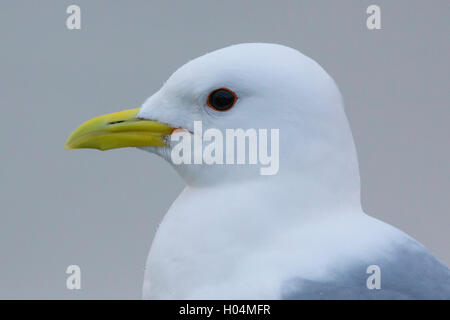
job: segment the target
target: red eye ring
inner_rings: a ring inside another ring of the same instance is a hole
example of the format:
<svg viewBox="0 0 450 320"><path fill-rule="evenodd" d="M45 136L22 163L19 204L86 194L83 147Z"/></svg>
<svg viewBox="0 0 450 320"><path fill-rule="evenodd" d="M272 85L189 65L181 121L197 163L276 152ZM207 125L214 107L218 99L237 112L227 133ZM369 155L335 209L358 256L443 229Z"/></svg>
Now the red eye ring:
<svg viewBox="0 0 450 320"><path fill-rule="evenodd" d="M212 91L208 96L206 103L210 108L216 111L221 112L225 112L231 109L235 104L238 98L236 94L232 90L225 88L219 88Z"/></svg>

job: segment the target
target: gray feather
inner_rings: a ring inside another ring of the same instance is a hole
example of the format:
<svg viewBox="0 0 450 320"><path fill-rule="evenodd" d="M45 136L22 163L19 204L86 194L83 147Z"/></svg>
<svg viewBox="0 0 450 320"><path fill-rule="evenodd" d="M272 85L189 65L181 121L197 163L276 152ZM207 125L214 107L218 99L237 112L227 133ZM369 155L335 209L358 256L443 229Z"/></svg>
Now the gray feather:
<svg viewBox="0 0 450 320"><path fill-rule="evenodd" d="M331 279L320 281L301 278L291 279L282 284L282 299L332 299L336 300L347 299L450 299L450 270L424 247L411 238L403 245L393 250L387 248L385 254L378 256L371 261L361 261L343 270L330 270ZM366 272L368 264L374 264L379 266L381 271L381 289L368 289L366 283L369 276Z"/></svg>

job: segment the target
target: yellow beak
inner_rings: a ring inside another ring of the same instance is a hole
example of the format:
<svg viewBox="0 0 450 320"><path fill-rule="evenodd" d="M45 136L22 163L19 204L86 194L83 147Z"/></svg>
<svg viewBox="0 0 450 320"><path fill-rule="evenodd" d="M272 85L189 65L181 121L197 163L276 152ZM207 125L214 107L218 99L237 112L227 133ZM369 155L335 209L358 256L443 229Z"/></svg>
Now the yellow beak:
<svg viewBox="0 0 450 320"><path fill-rule="evenodd" d="M91 149L108 150L117 148L132 147L155 146L166 146L165 137L173 132L173 128L165 124L155 121L136 118L140 108L132 109L100 116L87 121L81 125L74 131L70 135L65 144L65 149L93 148Z"/></svg>

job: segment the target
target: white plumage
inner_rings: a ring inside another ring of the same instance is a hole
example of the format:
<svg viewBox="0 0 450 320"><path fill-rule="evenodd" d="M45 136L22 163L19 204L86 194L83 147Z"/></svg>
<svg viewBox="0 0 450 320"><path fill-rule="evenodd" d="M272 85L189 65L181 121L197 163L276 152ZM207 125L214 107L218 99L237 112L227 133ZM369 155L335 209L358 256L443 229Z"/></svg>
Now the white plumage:
<svg viewBox="0 0 450 320"><path fill-rule="evenodd" d="M280 45L264 44L241 44L213 52L189 62L174 73L159 91L145 101L138 116L193 131L193 120L201 120L204 127L224 130L230 128L278 128L280 132L280 170L275 176L260 176L258 166L244 165L173 165L188 185L165 216L155 236L147 262L143 292L144 298L174 299L200 299L359 298L450 298L450 271L413 239L393 227L368 216L361 210L359 172L353 140L344 111L340 93L332 78L314 61L295 50ZM222 87L231 88L240 98L234 109L224 113L211 112L204 104L210 91ZM381 290L369 290L366 285L368 265L378 265L381 269ZM147 147L142 148L160 155L170 162L170 146L161 148Z"/></svg>

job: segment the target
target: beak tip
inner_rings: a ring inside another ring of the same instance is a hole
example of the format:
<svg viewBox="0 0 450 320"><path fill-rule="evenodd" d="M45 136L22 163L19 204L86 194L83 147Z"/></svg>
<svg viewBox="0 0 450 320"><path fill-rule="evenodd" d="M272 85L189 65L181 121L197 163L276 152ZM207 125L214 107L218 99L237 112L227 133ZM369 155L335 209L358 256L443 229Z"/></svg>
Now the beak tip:
<svg viewBox="0 0 450 320"><path fill-rule="evenodd" d="M67 150L71 150L77 148L75 147L71 144L71 142L69 138L65 143L64 145L64 149Z"/></svg>

